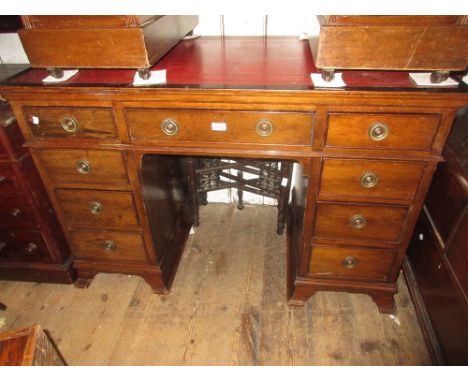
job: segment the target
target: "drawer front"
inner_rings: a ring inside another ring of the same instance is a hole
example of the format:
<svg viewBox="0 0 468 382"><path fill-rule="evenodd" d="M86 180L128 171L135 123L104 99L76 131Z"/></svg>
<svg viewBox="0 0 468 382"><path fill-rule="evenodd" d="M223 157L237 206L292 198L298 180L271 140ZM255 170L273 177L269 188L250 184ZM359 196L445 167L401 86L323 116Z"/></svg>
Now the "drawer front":
<svg viewBox="0 0 468 382"><path fill-rule="evenodd" d="M399 199L410 200L414 199L420 183L425 167L425 163L421 162L401 162L370 160L354 160L324 159L319 195L322 197L339 197L348 196L370 198L374 197L384 199Z"/></svg>
<svg viewBox="0 0 468 382"><path fill-rule="evenodd" d="M133 141L170 141L205 142L222 142L268 144L296 145L305 146L311 145L313 124L314 120L313 114L307 113L272 112L222 111L187 110L159 109L126 109L125 114L131 137Z"/></svg>
<svg viewBox="0 0 468 382"><path fill-rule="evenodd" d="M4 197L0 195L0 227L14 229L22 229L37 228L37 223L33 211L33 207L25 200L24 196L8 197Z"/></svg>
<svg viewBox="0 0 468 382"><path fill-rule="evenodd" d="M85 190L60 189L55 191L58 199L68 227L71 228L104 228L112 229L116 228L135 229L139 227L139 224L132 193L128 192Z"/></svg>
<svg viewBox="0 0 468 382"><path fill-rule="evenodd" d="M23 112L32 133L36 137L65 138L83 138L106 139L112 139L117 137L116 127L115 126L112 108L64 107L32 106L23 106Z"/></svg>
<svg viewBox="0 0 468 382"><path fill-rule="evenodd" d="M394 253L390 250L382 250L362 248L327 246L313 246L312 248L309 266L309 274L313 276L324 277L336 277L354 279L363 279L377 281L386 281L394 258Z"/></svg>
<svg viewBox="0 0 468 382"><path fill-rule="evenodd" d="M399 242L409 209L405 207L395 207L375 205L332 203L318 203L316 219L315 236L323 238L356 239L362 239L376 241Z"/></svg>
<svg viewBox="0 0 468 382"><path fill-rule="evenodd" d="M0 261L14 261L32 263L38 262L51 263L52 261L44 240L40 232L30 231L8 231L0 230Z"/></svg>
<svg viewBox="0 0 468 382"><path fill-rule="evenodd" d="M378 149L423 150L430 150L440 122L440 116L436 114L388 114L334 113L330 113L328 119L328 127L326 141L326 147L336 147Z"/></svg>
<svg viewBox="0 0 468 382"><path fill-rule="evenodd" d="M71 231L72 244L74 256L78 259L109 263L120 262L130 262L147 263L147 258L146 253L141 235L136 233L105 231L81 231Z"/></svg>
<svg viewBox="0 0 468 382"><path fill-rule="evenodd" d="M0 194L8 194L12 193L15 194L21 191L21 187L18 179L14 171L13 166L9 163L0 163Z"/></svg>
<svg viewBox="0 0 468 382"><path fill-rule="evenodd" d="M56 186L64 186L75 183L90 185L102 185L123 186L129 184L123 153L118 151L73 149L67 150L47 150L36 151L46 168L47 172Z"/></svg>

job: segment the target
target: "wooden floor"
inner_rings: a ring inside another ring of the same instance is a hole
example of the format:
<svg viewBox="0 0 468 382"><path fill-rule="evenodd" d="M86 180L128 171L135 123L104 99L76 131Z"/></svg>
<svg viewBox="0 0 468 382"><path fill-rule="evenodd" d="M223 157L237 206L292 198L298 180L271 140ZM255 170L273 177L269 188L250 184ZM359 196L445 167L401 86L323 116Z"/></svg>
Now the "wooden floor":
<svg viewBox="0 0 468 382"><path fill-rule="evenodd" d="M431 364L403 277L400 277L400 292L396 299L398 308L397 316L381 315L368 296L343 293L321 292L310 299L304 308L287 307L285 293L285 236L276 235L276 208L255 206L239 211L232 205L210 205L201 208L201 224L189 241L170 294L166 296L153 295L149 286L136 276L100 274L87 290L77 289L72 286L0 281L0 302L8 307L0 313L0 331L28 326L37 323L48 331L69 365L414 365Z"/></svg>

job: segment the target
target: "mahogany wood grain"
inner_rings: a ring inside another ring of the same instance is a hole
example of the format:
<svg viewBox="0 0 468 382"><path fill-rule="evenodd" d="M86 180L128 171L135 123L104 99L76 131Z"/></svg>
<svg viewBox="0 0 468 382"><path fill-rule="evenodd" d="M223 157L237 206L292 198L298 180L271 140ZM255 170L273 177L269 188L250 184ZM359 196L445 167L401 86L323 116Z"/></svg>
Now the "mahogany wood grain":
<svg viewBox="0 0 468 382"><path fill-rule="evenodd" d="M166 16L151 18L142 23L135 22L137 19L130 19L130 24L125 20L109 16L100 16L104 21L104 27L96 26L96 18L85 18L85 23L77 27L76 22L80 20L73 20L66 16L63 23L57 15L58 25L53 26L55 21L50 15L38 26L38 22L41 16L35 16L33 22L28 24L28 28L22 29L18 32L29 61L33 67L56 68L148 68L165 54L198 24L198 16L185 16L170 15ZM122 20L126 25L122 26Z"/></svg>
<svg viewBox="0 0 468 382"><path fill-rule="evenodd" d="M36 137L75 138L113 139L117 137L117 134L114 122L113 113L111 108L89 108L67 107L25 106L23 108L25 117L28 121L32 134ZM73 132L66 131L62 126L62 122L67 119L72 119L76 121L77 131ZM39 121L34 123L33 119Z"/></svg>
<svg viewBox="0 0 468 382"><path fill-rule="evenodd" d="M49 28L53 29L74 28L88 28L92 27L99 28L124 27L133 27L140 26L145 22L154 17L161 17L159 16L142 16L120 15L109 15L105 16L97 15L75 16L67 15L53 16L41 15L39 16L29 15L27 16L22 16L22 20L24 27L29 29L36 28Z"/></svg>
<svg viewBox="0 0 468 382"><path fill-rule="evenodd" d="M325 18L327 24L334 25L399 25L403 26L408 25L453 25L460 24L464 22L463 16L446 15L444 16L393 16L387 15L383 16L373 15L371 17L358 15L328 15L321 17Z"/></svg>
<svg viewBox="0 0 468 382"><path fill-rule="evenodd" d="M131 232L110 231L96 230L91 231L79 230L70 231L71 243L74 255L78 259L85 259L94 262L117 263L121 262L126 263L147 263L147 258L143 240L140 234ZM107 250L103 247L106 241L111 241L115 243L115 249L111 250Z"/></svg>
<svg viewBox="0 0 468 382"><path fill-rule="evenodd" d="M67 150L36 150L37 154L43 163L53 182L59 187L75 183L81 183L90 186L94 184L104 184L116 186L125 185L129 183L124 160L123 153L118 151L104 150L71 149ZM89 162L91 169L89 173L81 173L76 170L76 162L81 160Z"/></svg>
<svg viewBox="0 0 468 382"><path fill-rule="evenodd" d="M313 246L311 250L309 269L309 275L318 277L354 279L369 280L386 281L388 276L389 270L394 258L394 252L389 250L349 247ZM353 267L348 268L343 265L343 261L350 256L357 262Z"/></svg>
<svg viewBox="0 0 468 382"><path fill-rule="evenodd" d="M361 160L349 159L336 159L324 158L322 172L320 183L319 197L322 199L335 198L347 199L351 197L359 197L370 200L373 198L392 200L405 200L410 201L414 199L420 183L425 166L425 162L411 162L381 161L370 159ZM371 173L376 177L377 181L376 185L372 187L366 187L361 184L361 179L365 173Z"/></svg>
<svg viewBox="0 0 468 382"><path fill-rule="evenodd" d="M139 223L137 214L135 210L135 203L132 193L126 192L66 189L57 189L56 194L68 228L107 228L118 229L139 230ZM96 208L101 210L92 212L92 203L97 204Z"/></svg>
<svg viewBox="0 0 468 382"><path fill-rule="evenodd" d="M401 239L401 235L404 229L404 225L408 212L408 208L404 207L361 204L332 203L318 202L314 235L318 237L327 238L365 239L371 241L384 241L398 243ZM350 219L358 214L365 218L366 222L364 227L358 229L352 227Z"/></svg>
<svg viewBox="0 0 468 382"><path fill-rule="evenodd" d="M136 143L150 144L155 141L220 142L230 142L256 144L310 145L312 140L313 114L234 111L218 111L167 109L126 109L125 113L132 141ZM174 119L179 126L178 132L171 136L164 133L161 126L165 119ZM256 125L263 120L269 120L272 124L272 132L267 136L261 136L256 130ZM217 131L213 129L213 123L224 123L226 131Z"/></svg>
<svg viewBox="0 0 468 382"><path fill-rule="evenodd" d="M432 70L464 71L467 65L467 55L468 27L464 25L435 25L430 23L425 25L322 25L316 55L316 64L318 68L352 69L408 70ZM355 43L360 40L360 44Z"/></svg>
<svg viewBox="0 0 468 382"><path fill-rule="evenodd" d="M367 114L353 113L330 113L328 117L328 126L325 146L330 147L365 148L380 149L417 150L430 150L440 121L440 116L436 115L418 115L366 113ZM379 141L372 140L369 135L369 130L377 123L386 125L389 131L387 137Z"/></svg>

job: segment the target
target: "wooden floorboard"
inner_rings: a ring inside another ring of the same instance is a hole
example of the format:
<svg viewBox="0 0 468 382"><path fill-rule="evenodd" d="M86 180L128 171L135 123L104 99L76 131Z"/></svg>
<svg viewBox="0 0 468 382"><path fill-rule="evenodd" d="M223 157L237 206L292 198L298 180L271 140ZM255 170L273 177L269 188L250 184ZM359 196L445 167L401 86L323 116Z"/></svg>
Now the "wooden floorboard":
<svg viewBox="0 0 468 382"><path fill-rule="evenodd" d="M399 293L396 298L397 314L393 316L380 314L369 296L332 292L321 292L312 297L304 307L289 307L286 303L285 275L286 263L285 236L276 235L276 207L248 206L241 212L231 205L209 205L200 209L201 224L190 238L170 293L164 296L153 294L150 288L140 277L114 274L99 274L87 289L77 289L70 285L61 285L0 281L0 302L7 307L0 315L1 331L22 328L38 323L48 331L69 365L425 365L431 363L403 277L399 281Z"/></svg>

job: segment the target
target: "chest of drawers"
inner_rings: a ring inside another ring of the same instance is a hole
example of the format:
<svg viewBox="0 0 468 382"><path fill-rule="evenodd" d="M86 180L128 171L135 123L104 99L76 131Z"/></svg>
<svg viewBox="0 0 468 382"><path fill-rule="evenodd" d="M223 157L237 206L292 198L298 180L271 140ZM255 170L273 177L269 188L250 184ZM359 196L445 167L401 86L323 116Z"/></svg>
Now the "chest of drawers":
<svg viewBox="0 0 468 382"><path fill-rule="evenodd" d="M285 39L270 39L266 45L259 39L201 39L182 43L155 67L168 70L168 85L152 87L131 87L132 72L84 71L69 83L58 86L40 86L39 81L45 73L35 69L1 88L1 92L11 103L71 246L80 285L87 285L97 272L119 272L140 275L159 293L168 292L192 224L189 184L185 158L189 156L278 159L295 162L296 168L288 211L287 243L289 303L300 305L318 291L341 291L370 294L382 312L393 312L397 280L406 249L436 165L439 161L456 110L466 104L468 98L464 87L434 91L416 88L402 73L389 73L369 78L361 73L345 73L345 81L361 85L339 90L315 89L310 85L309 74L315 70L307 43ZM270 66L263 63L265 55L269 57ZM282 60L287 55L292 61Z"/></svg>
<svg viewBox="0 0 468 382"><path fill-rule="evenodd" d="M0 103L0 278L4 279L70 283L74 281L70 253L64 236L51 205L45 189L39 176L29 151L23 146L24 140L12 111L6 103Z"/></svg>

